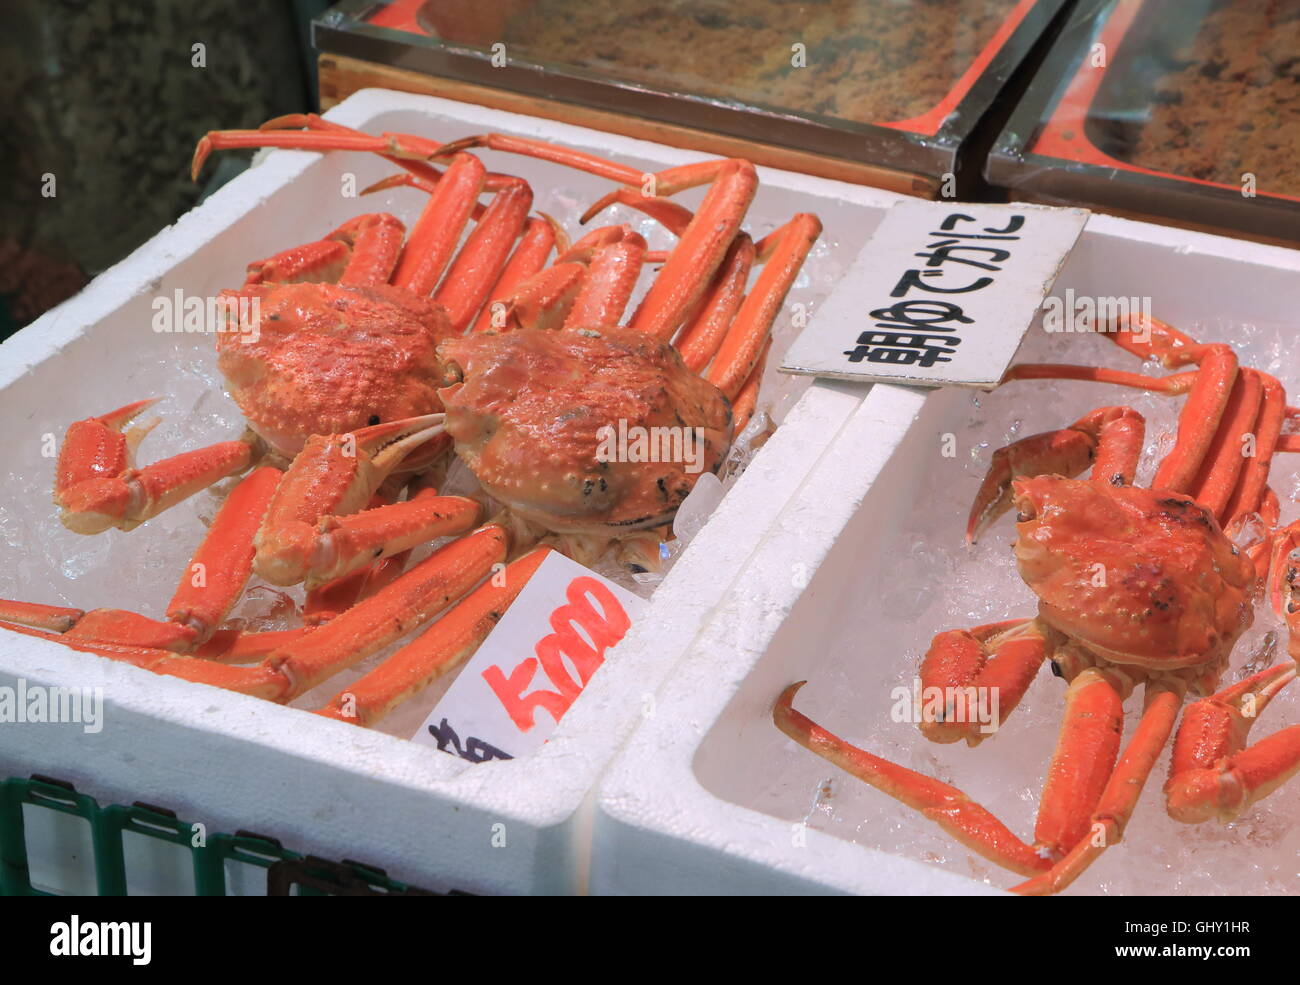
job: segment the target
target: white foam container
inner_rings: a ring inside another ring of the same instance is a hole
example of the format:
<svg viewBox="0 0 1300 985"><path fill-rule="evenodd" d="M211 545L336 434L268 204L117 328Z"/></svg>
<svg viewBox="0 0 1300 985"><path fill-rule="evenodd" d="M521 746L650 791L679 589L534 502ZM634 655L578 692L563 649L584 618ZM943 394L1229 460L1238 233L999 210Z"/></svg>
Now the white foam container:
<svg viewBox="0 0 1300 985"><path fill-rule="evenodd" d="M997 738L974 749L925 743L913 724L890 722L888 687L909 684L932 633L971 622L954 616L943 595L964 596L960 582L974 564L999 563L1009 588L984 605L982 623L1033 614L1033 599L1010 566L1011 525L1005 518L968 560L959 556L966 511L978 483L978 470L968 471L930 501L918 496L928 474L942 465L941 436L961 431L973 405L969 391L816 385L815 390L853 404L831 448L815 464L657 696L656 708L615 760L599 789L590 890L595 893L735 893L988 894L1021 880L971 856L919 816L791 742L772 724L772 703L788 683L808 679L794 706L852 742L958 785L991 806L1018 832L1032 829L1034 779L1000 763L1009 753L1047 761L1064 688L1045 671ZM1208 341L1242 323L1282 326L1271 369L1296 389L1295 346L1286 340L1300 305L1300 253L1104 216L1093 216L1055 287L1084 295L1151 296L1155 315ZM1159 793L1167 760L1161 760L1123 844L1109 851L1070 891L1091 892L1124 882L1126 865L1160 865L1141 891L1164 894L1181 870L1198 892L1296 892L1297 783L1277 792L1232 831L1190 830L1164 818ZM1010 399L1023 402L1024 434L1065 426L1088 408L1133 401L1133 391L1098 384L1025 382L981 400L990 417L1006 425ZM916 627L899 633L874 632L851 614L900 579L914 552L889 537L901 528L921 551L950 552L934 569L937 601L917 605ZM1207 852L1226 841L1246 889L1222 889L1210 874L1166 856L1170 838ZM1298 695L1289 694L1269 707L1254 739L1297 721ZM1289 520L1296 489L1294 462L1276 462L1290 478L1274 478ZM1052 360L1084 362L1107 355L1104 341L1076 337L1081 352ZM995 447L1008 437L991 424L978 433ZM1107 364L1139 369L1115 348ZM825 821L817 810L847 800ZM1159 426L1172 426L1171 401ZM858 634L846 644L846 624Z"/></svg>
<svg viewBox="0 0 1300 985"><path fill-rule="evenodd" d="M166 807L214 832L247 829L277 838L294 851L367 861L410 883L429 888L501 893L582 891L586 883L591 791L669 668L700 637L701 629L762 543L764 532L843 428L859 426L877 404L904 427L917 397L884 389L866 406L853 388L809 388L657 591L648 610L539 753L525 759L476 765L394 738L247 697L160 676L33 638L0 632L0 683L105 688L104 732L88 736L76 725L0 725L0 776L52 775L109 804L141 800ZM40 452L44 432L156 392L168 393L162 409L174 411L200 396L194 374L172 380L157 367L160 351L180 361L215 361L210 336L160 336L149 331L153 299L179 289L201 297L240 283L248 261L317 237L359 212L390 208L410 219L423 199L405 188L376 203L340 195L350 173L359 189L396 169L369 155L276 151L93 282L88 288L0 346L0 439L13 473L0 492L0 521L20 496L48 499L54 462ZM8 563L25 565L9 592L31 600L129 608L157 616L166 597L133 597L114 573L162 563L178 574L202 530L159 518L129 534L109 532L100 565L70 585L44 527L4 526ZM439 99L367 89L330 111L328 118L369 132L408 131L444 140L492 130L534 136L595 152L651 171L704 158L696 153ZM762 234L797 211L818 212L826 226L821 262L843 271L896 197L882 191L760 168L761 189L746 226ZM484 153L489 168L523 176L541 191L559 184L587 203L610 189L610 182L526 158ZM141 457L150 460L230 434L182 434L170 424L147 442ZM32 851L58 852L60 840L33 836ZM33 859L40 871L58 871L59 858ZM797 284L791 300L813 300Z"/></svg>

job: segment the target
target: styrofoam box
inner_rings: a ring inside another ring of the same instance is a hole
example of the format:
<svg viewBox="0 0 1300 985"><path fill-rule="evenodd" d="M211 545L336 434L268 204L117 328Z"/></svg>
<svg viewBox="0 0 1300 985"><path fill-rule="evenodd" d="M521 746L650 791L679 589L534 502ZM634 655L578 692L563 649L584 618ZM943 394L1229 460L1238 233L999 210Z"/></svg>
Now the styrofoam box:
<svg viewBox="0 0 1300 985"><path fill-rule="evenodd" d="M926 742L914 724L891 715L897 687L912 688L921 656L936 631L1034 614L1034 597L1016 574L1009 545L1014 538L1012 517L1003 518L971 549L964 542L965 518L992 449L1029 434L1067 425L1092 407L1132 403L1148 417L1148 443L1138 481L1149 481L1156 456L1169 448L1179 401L1096 383L1022 381L983 395L955 389L925 391L880 385L868 390L816 385L851 406L831 448L816 463L658 695L654 711L621 752L600 785L590 888L594 893L997 893L1022 881L952 842L936 825L787 739L772 723L772 703L788 684L807 679L794 706L831 731L879 755L961 787L1027 839L1059 722L1064 685L1044 670L999 734L975 748ZM1056 296L1150 297L1153 314L1203 340L1236 343L1244 362L1275 373L1293 394L1300 384L1295 314L1300 308L1300 253L1094 215L1054 289ZM1295 893L1300 887L1300 783L1292 781L1230 825L1181 826L1165 816L1160 789L1169 768L1165 750L1120 845L1112 848L1069 889L1073 893ZM1017 355L1020 360L1100 364L1154 373L1098 335L1047 333L1035 327ZM1254 626L1238 645L1225 684L1284 656L1285 627L1261 604ZM1300 689L1293 687L1270 705L1255 727L1254 740L1300 720ZM1290 521L1300 489L1296 456L1276 456L1271 479ZM1127 701L1129 736L1142 700Z"/></svg>
<svg viewBox="0 0 1300 985"><path fill-rule="evenodd" d="M367 731L247 697L160 676L29 637L0 634L0 683L105 688L104 732L87 736L78 725L0 725L0 775L48 774L67 780L104 803L142 801L167 807L213 831L254 830L301 852L363 860L415 885L483 892L567 892L584 888L593 785L668 670L696 637L788 498L863 404L852 388L812 388L769 371L769 384L790 391L774 412L785 419L657 590L651 605L541 751L524 759L475 765L376 731ZM204 297L241 282L247 262L320 236L355 214L386 209L412 221L425 199L414 189L400 189L363 199L347 194L397 170L374 155L275 151L66 302L0 347L0 434L11 474L0 493L0 536L7 544L1 595L43 602L128 608L158 617L203 529L185 503L132 531L70 541L48 505L53 466L48 450L68 422L159 393L165 422L143 445L140 459L149 461L231 435L228 399L214 384L212 338L152 332L153 302L178 290ZM330 111L328 118L370 132L412 132L443 141L491 130L540 137L652 171L705 158L695 153L444 100L367 89ZM894 196L876 190L760 168L761 187L745 226L759 236L801 210L820 214L827 230L789 302L815 306L860 249ZM488 169L521 175L537 190L535 209L571 216L613 187L609 181L527 158L484 152ZM33 865L51 888L72 888L57 877L64 835L32 837ZM698 190L681 198L688 206L700 201ZM140 892L185 888L148 884Z"/></svg>

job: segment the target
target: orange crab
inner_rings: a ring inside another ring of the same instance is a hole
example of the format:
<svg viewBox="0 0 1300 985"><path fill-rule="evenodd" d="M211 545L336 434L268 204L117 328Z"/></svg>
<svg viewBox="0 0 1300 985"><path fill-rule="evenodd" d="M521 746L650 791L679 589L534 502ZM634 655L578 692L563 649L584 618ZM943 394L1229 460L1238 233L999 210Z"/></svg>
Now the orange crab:
<svg viewBox="0 0 1300 985"><path fill-rule="evenodd" d="M798 216L757 245L739 229L757 184L753 166L741 161L703 162L655 175L662 192L710 184L697 215L665 199L619 189L605 200L633 203L679 235L675 249L655 255L629 226L604 226L570 245L552 219L528 217L532 193L521 179L491 174L465 149L406 135L372 137L308 116L273 120L260 131L211 132L198 143L194 172L213 148L266 145L379 152L407 171L395 180L427 191L429 200L408 238L400 221L385 214L359 216L322 239L253 264L237 298L255 300L253 331L218 333L219 366L250 428L244 437L135 469L131 458L147 428L128 427L150 400L71 425L60 453L55 493L66 526L89 534L113 525L128 530L202 488L258 464L229 494L161 621L119 610L91 611L0 600L0 625L169 674L287 702L443 613L435 625L321 708L321 713L367 725L469 656L543 559L548 546L524 553L540 532L566 552L601 550L611 539L645 541L645 528L667 523L702 471L716 470L752 409L773 320L821 227L814 216ZM602 460L597 432L621 420L640 427L698 428L705 436L704 468L695 473L678 463ZM306 627L245 635L219 628L253 572L274 585L307 584ZM523 523L507 523L503 514L481 527L481 506L469 498L437 495L432 473L452 445L484 487ZM521 141L511 148L642 186L641 172L541 142ZM646 261L662 261L663 267L627 328L619 322ZM456 537L409 571L402 571L412 547L443 537ZM483 580L512 555L503 577ZM750 269L765 263L748 294ZM445 172L428 161L449 157Z"/></svg>
<svg viewBox="0 0 1300 985"><path fill-rule="evenodd" d="M1061 730L1043 789L1033 842L1026 842L960 790L856 748L792 708L800 683L786 689L775 704L775 724L792 739L927 816L969 849L1029 879L1016 892L1043 895L1063 890L1107 847L1119 841L1148 776L1171 733L1186 691L1208 695L1187 708L1175 742L1166 798L1169 815L1186 822L1233 817L1300 770L1300 725L1247 747L1247 731L1270 699L1296 676L1289 660L1214 694L1235 642L1252 623L1255 590L1268 576L1271 559L1295 544L1296 526L1276 533L1278 502L1266 484L1272 454L1280 447L1286 396L1275 378L1242 367L1226 345L1201 345L1164 324L1154 323L1148 339L1125 326L1108 337L1136 354L1196 370L1160 379L1093 367L1026 365L1013 367L1006 379L1053 378L1091 379L1189 396L1179 418L1178 439L1148 489L1132 485L1143 442L1144 420L1130 407L1107 407L1088 414L1065 430L1030 436L996 452L968 519L969 540L1014 504L1018 514L1015 554L1020 575L1039 598L1038 617L939 633L919 669L922 686L973 705L985 688L997 692L998 725L1012 712L1045 660L1068 684ZM939 721L924 722L920 730L932 741L977 743L987 736L980 723L949 699ZM1123 702L1138 684L1146 693L1141 721L1122 752ZM1259 514L1270 530L1262 542L1240 551L1225 534ZM1300 623L1289 597L1286 608L1294 639ZM1294 576L1274 571L1289 595ZM1254 442L1254 456L1241 454L1247 436ZM1091 467L1090 480L1073 478Z"/></svg>
<svg viewBox="0 0 1300 985"><path fill-rule="evenodd" d="M446 408L446 428L455 440L457 453L493 497L507 504L514 513L551 531L589 534L602 528L614 533L667 524L691 490L698 475L719 470L730 444L732 426L730 404L717 387L687 369L674 347L632 329L596 328L583 330L522 329L502 335L481 335L451 340L439 347L439 356L458 382L440 392ZM616 420L632 421L645 428L679 428L702 434L702 456L696 471L685 461L629 463L592 457L604 431Z"/></svg>

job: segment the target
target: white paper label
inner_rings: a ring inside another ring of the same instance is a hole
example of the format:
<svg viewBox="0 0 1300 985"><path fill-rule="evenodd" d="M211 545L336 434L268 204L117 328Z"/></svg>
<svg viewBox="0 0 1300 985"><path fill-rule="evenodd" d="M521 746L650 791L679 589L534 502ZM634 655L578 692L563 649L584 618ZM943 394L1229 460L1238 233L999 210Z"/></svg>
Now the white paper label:
<svg viewBox="0 0 1300 985"><path fill-rule="evenodd" d="M413 737L413 741L477 762L521 756L541 746L605 659L606 651L620 641L647 603L637 596L555 551L548 555Z"/></svg>
<svg viewBox="0 0 1300 985"><path fill-rule="evenodd" d="M899 203L892 208L820 311L788 350L781 369L785 372L855 380L877 380L930 386L957 385L992 390L1001 379L1088 219L1089 211L1022 204L945 203L916 200Z"/></svg>

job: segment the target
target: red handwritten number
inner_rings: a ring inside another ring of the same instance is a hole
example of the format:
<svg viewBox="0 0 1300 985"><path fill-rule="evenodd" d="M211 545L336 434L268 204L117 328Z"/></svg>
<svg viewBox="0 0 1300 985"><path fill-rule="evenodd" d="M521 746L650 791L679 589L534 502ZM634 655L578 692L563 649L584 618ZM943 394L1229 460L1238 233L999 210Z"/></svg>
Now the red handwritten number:
<svg viewBox="0 0 1300 985"><path fill-rule="evenodd" d="M535 646L536 657L525 658L507 677L495 664L483 671L482 676L495 693L518 728L525 733L534 727L536 709L543 708L558 722L603 662L605 651L622 639L630 626L630 619L614 594L597 579L581 576L571 581L566 591L567 603L553 611L549 620L553 632L542 639ZM531 685L539 665L555 690L540 689L524 693ZM592 642L586 642L575 627L583 628ZM576 681L564 661L566 657L577 673ZM592 603L591 597L600 605L599 612Z"/></svg>

